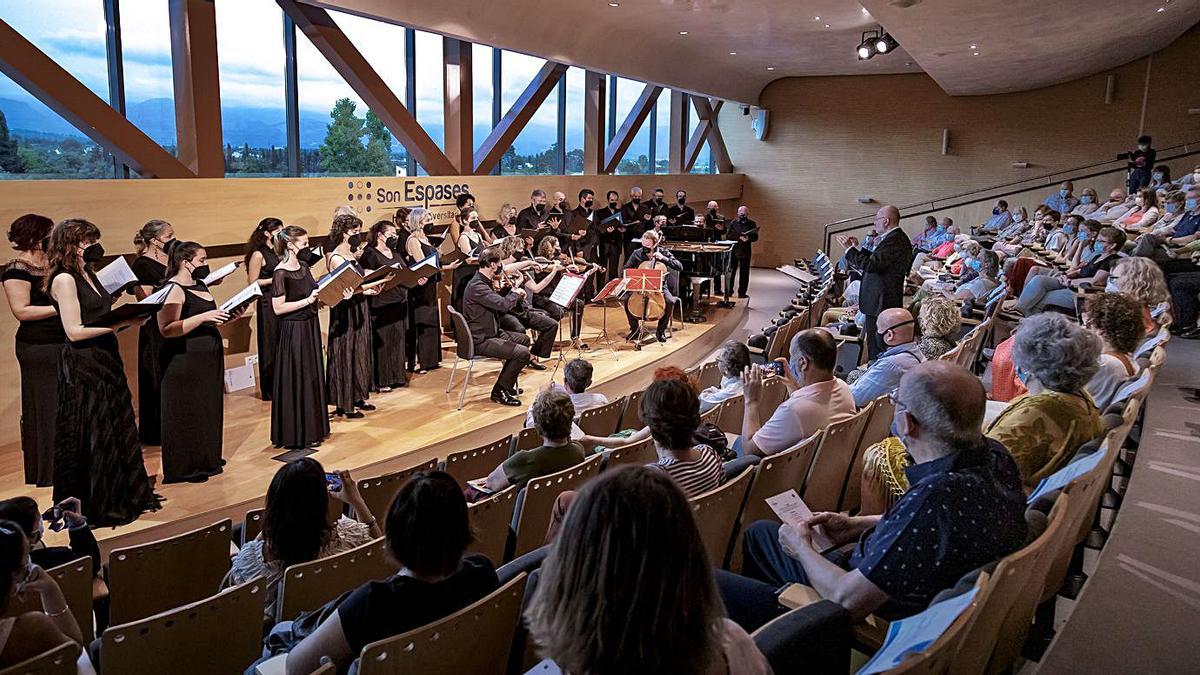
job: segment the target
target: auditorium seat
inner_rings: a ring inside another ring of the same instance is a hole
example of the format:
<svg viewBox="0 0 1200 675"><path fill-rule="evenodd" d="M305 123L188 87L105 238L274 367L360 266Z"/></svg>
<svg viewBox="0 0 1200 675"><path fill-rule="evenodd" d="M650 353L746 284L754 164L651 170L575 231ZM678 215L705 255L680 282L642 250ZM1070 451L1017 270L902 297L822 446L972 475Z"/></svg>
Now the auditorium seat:
<svg viewBox="0 0 1200 675"><path fill-rule="evenodd" d="M541 446L541 438L539 433L536 428L530 427L520 429L517 435L513 437L512 446L510 450L510 456L520 451L533 449ZM493 465L488 471L476 477L486 476L495 465Z"/></svg>
<svg viewBox="0 0 1200 675"><path fill-rule="evenodd" d="M711 564L716 567L725 568L736 525L742 510L748 490L753 479L754 467L748 467L735 478L714 489L690 499L698 530L703 541Z"/></svg>
<svg viewBox="0 0 1200 675"><path fill-rule="evenodd" d="M621 420L626 403L624 395L603 405L585 410L577 415L577 425L585 434L593 436L606 437L619 430L618 425Z"/></svg>
<svg viewBox="0 0 1200 675"><path fill-rule="evenodd" d="M110 590L110 625L125 624L208 597L216 591L230 566L230 539L231 519L226 519L208 526L156 541L115 550L109 555L108 583Z"/></svg>
<svg viewBox="0 0 1200 675"><path fill-rule="evenodd" d="M46 570L47 574L57 583L72 614L80 627L85 645L94 639L93 600L92 585L93 581L92 558L83 557ZM11 617L30 611L42 611L41 600L32 594L23 593L12 596L4 613L1 618Z"/></svg>
<svg viewBox="0 0 1200 675"><path fill-rule="evenodd" d="M736 530L730 569L735 572L741 571L741 542L745 528L758 520L780 520L764 500L791 490L800 491L810 468L820 437L820 432L783 451L763 458L755 467L755 474Z"/></svg>
<svg viewBox="0 0 1200 675"><path fill-rule="evenodd" d="M247 542L254 540L262 531L266 511L265 507L249 510L244 517L242 525L239 546L243 546ZM348 507L341 501L331 496L328 505L329 518L339 518Z"/></svg>
<svg viewBox="0 0 1200 675"><path fill-rule="evenodd" d="M706 362L701 365L699 373L699 386L702 390L709 387L720 387L721 375L719 367L715 360Z"/></svg>
<svg viewBox="0 0 1200 675"><path fill-rule="evenodd" d="M435 470L438 461L434 458L417 465L371 478L356 480L360 494L373 516L378 519L381 529L386 529L385 517L389 505L397 492L416 473Z"/></svg>
<svg viewBox="0 0 1200 675"><path fill-rule="evenodd" d="M822 434L808 475L800 495L813 512L828 511L838 511L845 486L864 426L871 412L871 403L848 418L828 426Z"/></svg>
<svg viewBox="0 0 1200 675"><path fill-rule="evenodd" d="M77 675L83 672L78 668L77 664L81 651L80 645L67 641L39 655L35 656L13 665L0 671L0 675Z"/></svg>
<svg viewBox="0 0 1200 675"><path fill-rule="evenodd" d="M451 475L465 489L467 481L489 475L491 471L508 457L512 441L512 435L510 434L494 442L477 447L449 454L441 464L441 469Z"/></svg>
<svg viewBox="0 0 1200 675"><path fill-rule="evenodd" d="M861 492L865 453L867 449L891 435L890 427L893 420L895 407L889 396L884 395L877 398L870 405L871 412L865 424L850 464L849 472L840 503L840 509L852 513L856 512L861 505Z"/></svg>
<svg viewBox="0 0 1200 675"><path fill-rule="evenodd" d="M718 418L717 425L723 432L736 436L740 436L743 426L744 410L744 395L740 394L729 398L721 403L721 412Z"/></svg>
<svg viewBox="0 0 1200 675"><path fill-rule="evenodd" d="M388 557L385 539L381 537L369 543L335 555L291 566L284 571L277 608L276 621L293 620L302 612L312 612L342 593L354 589L368 581L386 579L399 570Z"/></svg>
<svg viewBox="0 0 1200 675"><path fill-rule="evenodd" d="M646 426L642 420L640 410L640 401L644 393L644 389L633 392L626 396L626 404L620 420L618 424L618 430L627 430L629 429L638 430Z"/></svg>
<svg viewBox="0 0 1200 675"><path fill-rule="evenodd" d="M487 498L478 501L468 506L468 516L474 540L467 550L485 555L496 567L505 562L511 535L511 526L518 490L514 485Z"/></svg>
<svg viewBox="0 0 1200 675"><path fill-rule="evenodd" d="M655 443L651 437L642 441L611 449L604 453L603 469L608 469L625 464L634 465L642 465L655 462L658 458Z"/></svg>
<svg viewBox="0 0 1200 675"><path fill-rule="evenodd" d="M526 574L521 574L497 590L456 613L428 625L365 646L359 660L358 675L397 675L411 673L470 673L474 675L505 675L513 638L519 624L526 580Z"/></svg>
<svg viewBox="0 0 1200 675"><path fill-rule="evenodd" d="M520 556L542 545L551 519L554 500L562 491L577 490L588 480L598 473L602 455L594 455L579 464L565 470L530 480L518 494L512 521L512 528L515 534L515 545L513 556Z"/></svg>

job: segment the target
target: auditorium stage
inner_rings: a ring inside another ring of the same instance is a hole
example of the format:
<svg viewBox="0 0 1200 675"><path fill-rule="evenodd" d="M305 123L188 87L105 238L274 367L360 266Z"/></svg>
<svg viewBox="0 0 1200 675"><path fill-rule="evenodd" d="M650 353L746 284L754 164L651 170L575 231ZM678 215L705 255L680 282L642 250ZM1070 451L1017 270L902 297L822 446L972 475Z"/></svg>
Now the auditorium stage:
<svg viewBox="0 0 1200 675"><path fill-rule="evenodd" d="M499 361L484 359L477 361L463 410L455 410L464 364L460 364L453 391L445 392L453 360L453 346L446 338L442 369L411 379L409 388L373 395L370 402L379 408L358 420L332 419L330 436L312 456L329 469L349 469L356 478L365 478L399 469L456 451L488 443L518 430L538 388L550 379L558 351L545 372L525 370L521 378L523 408L510 408L491 403L488 398L499 369ZM122 528L95 530L104 552L201 527L227 517L239 522L248 510L261 507L270 480L281 463L271 458L283 452L270 444L270 406L257 398L252 389L225 396L224 456L227 461L224 473L204 483L159 485L157 491L166 498L163 509ZM585 315L584 335L592 350L583 354L595 367L593 389L614 398L645 387L654 367L671 365L687 368L704 361L726 338L743 336L749 311L744 300L731 310L707 307L708 322L683 325L666 344L650 343L639 352L622 339L627 330L622 309L608 308L607 322L615 354L594 337L601 329L602 311L590 306ZM14 442L0 447L0 498L30 494L45 508L51 503L51 488L35 488L22 483L20 445ZM155 472L161 466L158 447L143 449L148 469ZM63 534L47 532L47 541L53 546ZM577 356L576 350L568 350L567 359ZM561 369L554 380L562 383Z"/></svg>

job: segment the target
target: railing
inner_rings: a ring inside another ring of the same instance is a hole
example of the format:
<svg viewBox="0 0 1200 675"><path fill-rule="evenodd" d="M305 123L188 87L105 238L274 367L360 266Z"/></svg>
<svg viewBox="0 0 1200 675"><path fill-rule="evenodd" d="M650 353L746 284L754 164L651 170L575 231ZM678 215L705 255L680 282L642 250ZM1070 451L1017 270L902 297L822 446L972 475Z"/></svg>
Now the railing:
<svg viewBox="0 0 1200 675"><path fill-rule="evenodd" d="M926 200L898 207L905 218L923 216L938 211L1006 197L1040 187L1053 185L1068 180L1077 181L1128 170L1127 160L1112 159L982 188L930 200ZM829 251L834 235L863 228L869 224L875 214L865 214L835 221L824 225L824 250ZM1155 162L1159 164L1190 156L1200 154L1200 140L1163 148Z"/></svg>

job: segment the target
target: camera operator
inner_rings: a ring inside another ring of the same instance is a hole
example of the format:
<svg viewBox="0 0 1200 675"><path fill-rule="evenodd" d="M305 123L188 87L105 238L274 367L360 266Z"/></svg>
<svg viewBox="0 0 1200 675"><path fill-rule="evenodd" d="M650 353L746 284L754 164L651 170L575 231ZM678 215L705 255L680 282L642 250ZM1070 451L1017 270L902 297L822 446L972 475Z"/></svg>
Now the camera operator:
<svg viewBox="0 0 1200 675"><path fill-rule="evenodd" d="M1144 135L1137 138L1137 150L1117 155L1117 160L1128 160L1128 177L1127 182L1128 194L1133 194L1138 190L1149 185L1151 181L1151 170L1156 160L1156 152L1151 146L1152 140L1150 136Z"/></svg>

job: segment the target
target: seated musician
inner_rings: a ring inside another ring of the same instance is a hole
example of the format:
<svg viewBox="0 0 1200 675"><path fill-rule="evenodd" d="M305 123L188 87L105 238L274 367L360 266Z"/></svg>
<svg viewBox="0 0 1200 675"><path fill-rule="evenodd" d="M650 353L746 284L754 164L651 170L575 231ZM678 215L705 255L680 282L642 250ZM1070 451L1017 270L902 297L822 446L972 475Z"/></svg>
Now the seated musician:
<svg viewBox="0 0 1200 675"><path fill-rule="evenodd" d="M463 299L463 313L472 334L475 354L504 360L504 365L491 392L491 401L508 406L520 406L521 402L517 397L517 378L520 372L531 360L529 336L524 333L500 328L500 318L515 310L526 295L525 289L517 288L502 296L495 286L504 274L499 249L493 246L482 251L479 258L479 269L466 286Z"/></svg>
<svg viewBox="0 0 1200 675"><path fill-rule="evenodd" d="M626 270L639 268L643 263L660 263L666 266L667 270L664 276L663 293L665 305L662 315L657 321L656 338L659 342L664 342L666 338L665 332L671 318L671 312L678 300L679 273L683 268L682 264L667 250L659 248L660 236L655 230L649 230L642 235L641 241L642 246L632 252L624 266ZM640 319L629 312L627 305L626 312L631 331L627 339L635 342L640 336Z"/></svg>
<svg viewBox="0 0 1200 675"><path fill-rule="evenodd" d="M501 257L502 273L510 280L509 287L525 289L527 298L531 298L549 287L553 288L552 283L562 268L556 264L546 269L525 252L526 241L520 237L506 237L497 243L498 252ZM536 370L545 370L545 366L539 362L539 358L549 358L558 329L558 321L543 310L534 308L531 300L523 300L511 311L500 317L500 328L517 333L532 329L536 334L531 350L533 356L527 367ZM529 275L536 272L547 272L536 281Z"/></svg>
<svg viewBox="0 0 1200 675"><path fill-rule="evenodd" d="M558 324L567 313L567 308L552 301L551 297L556 287L560 271L577 271L580 275L586 271L586 266L578 266L564 255L559 240L547 236L540 242L538 250L539 257L552 263L566 266L545 268L540 272L534 274L535 284L540 284L540 288L534 292L532 298L534 307L544 312ZM580 336L585 305L581 292L575 299L571 307L570 326L570 335L572 343L579 349L588 349L587 344L580 341Z"/></svg>

